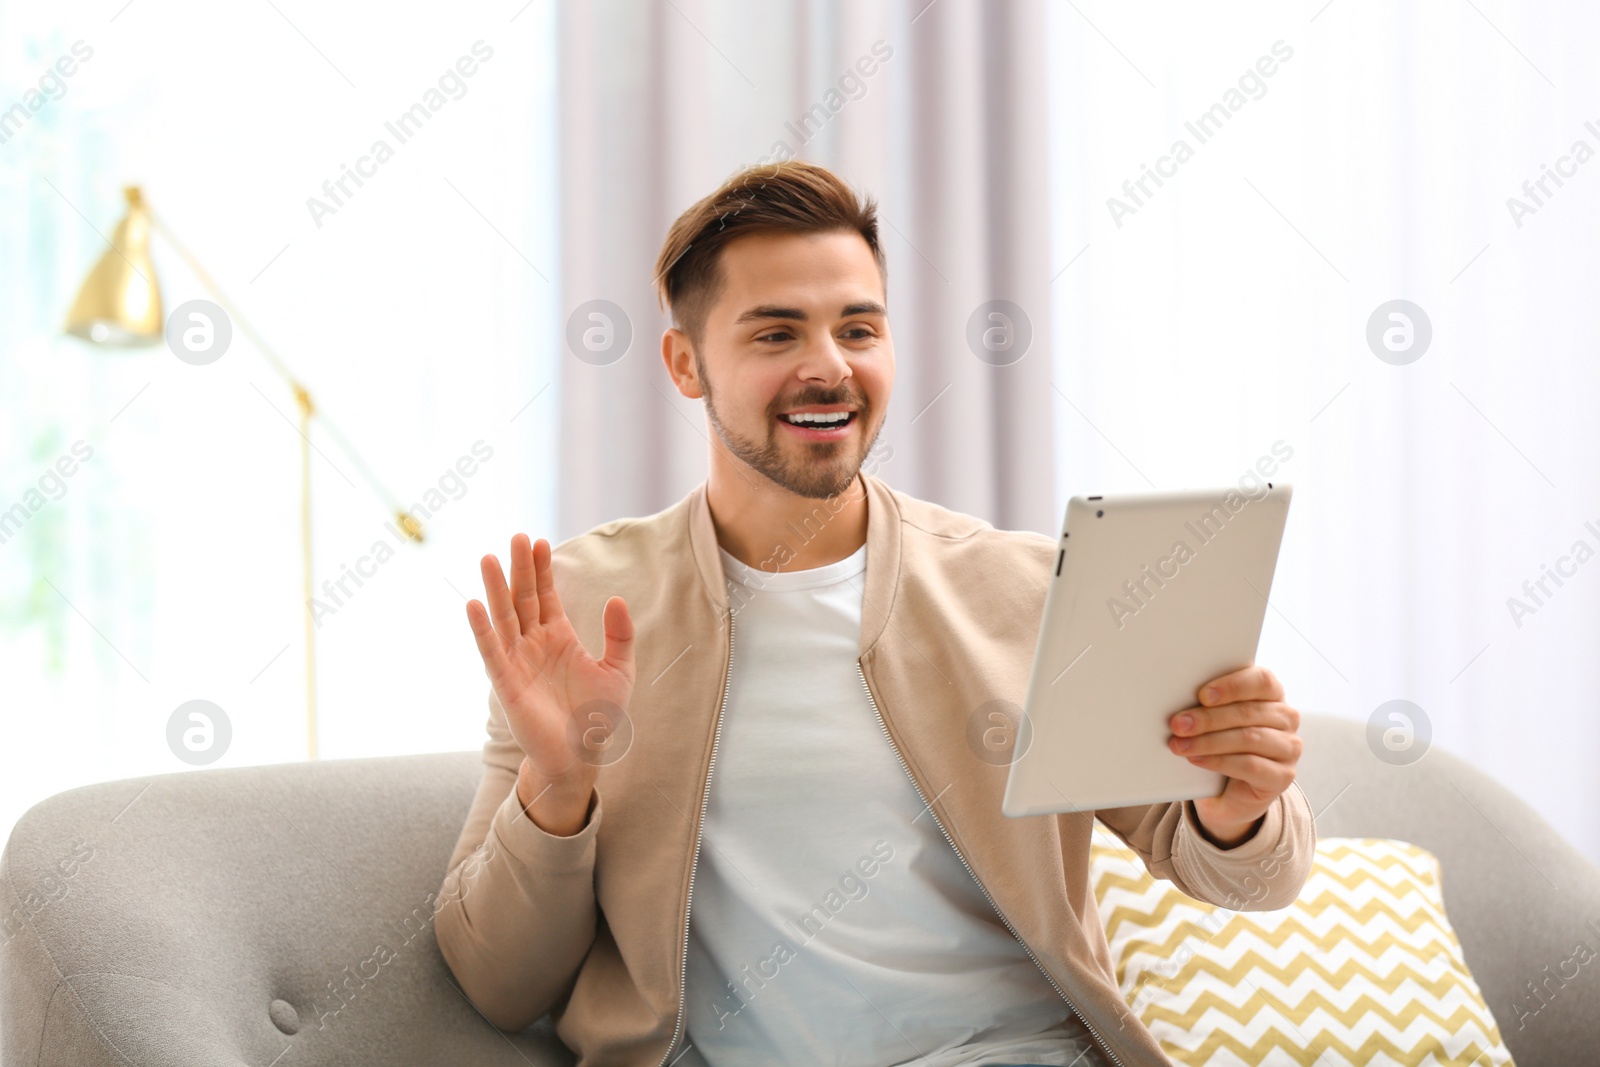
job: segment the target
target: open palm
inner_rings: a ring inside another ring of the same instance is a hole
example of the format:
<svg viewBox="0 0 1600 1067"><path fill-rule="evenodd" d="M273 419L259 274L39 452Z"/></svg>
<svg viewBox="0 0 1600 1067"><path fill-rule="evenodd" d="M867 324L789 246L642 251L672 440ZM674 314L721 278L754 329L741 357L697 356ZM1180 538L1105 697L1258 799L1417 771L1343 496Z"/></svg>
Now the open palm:
<svg viewBox="0 0 1600 1067"><path fill-rule="evenodd" d="M468 601L467 614L487 674L507 716L508 728L534 769L548 783L573 777L593 781L611 730L615 729L630 699L635 679L633 625L622 597L611 597L603 609L604 648L601 660L591 656L577 636L555 590L550 545L543 537L531 546L526 534L518 533L511 541L512 578L508 588L498 559L493 554L482 557L481 568L489 610L477 600Z"/></svg>

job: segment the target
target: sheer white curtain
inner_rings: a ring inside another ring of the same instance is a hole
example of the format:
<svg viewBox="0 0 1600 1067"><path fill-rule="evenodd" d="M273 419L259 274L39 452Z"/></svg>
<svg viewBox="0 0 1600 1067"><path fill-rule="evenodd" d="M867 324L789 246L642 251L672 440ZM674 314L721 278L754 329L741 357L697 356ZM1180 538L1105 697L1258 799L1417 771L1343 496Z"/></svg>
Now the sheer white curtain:
<svg viewBox="0 0 1600 1067"><path fill-rule="evenodd" d="M709 1L660 6L598 4L563 10L564 316L595 298L620 304L633 327L632 348L614 363L569 363L561 533L665 505L704 475L705 427L699 405L679 399L659 369L650 266L666 223L740 164L770 157L779 146L832 166L883 198L900 369L883 474L904 489L1009 526L1051 530L1070 492L1229 483L1263 463L1298 489L1259 659L1282 674L1298 707L1366 720L1392 699L1415 703L1414 728L1501 778L1589 854L1600 858L1600 790L1587 770L1600 753L1593 646L1600 635L1600 568L1574 563L1576 541L1600 550L1594 406L1592 190L1600 165L1569 159L1577 139L1600 151L1600 129L1587 129L1596 14L1573 2L1532 12L1511 4L1432 2L1375 8L1346 1L1137 9L1106 3L785 3L751 8ZM961 324L985 291L1025 308L1052 358L980 369L961 345ZM801 146L791 127L879 37L894 55ZM1368 344L1369 320L1396 299L1421 307L1432 336L1414 361ZM1533 605L1522 588L1548 566L1574 571ZM1462 808L1510 862L1523 862L1486 813ZM1558 169L1534 205L1522 187ZM1511 596L1538 609L1514 619ZM1508 210L1513 195L1537 211Z"/></svg>
<svg viewBox="0 0 1600 1067"><path fill-rule="evenodd" d="M1055 524L1049 439L1049 274L1044 5L1040 0L867 3L809 0L757 5L721 0L644 5L616 1L562 7L563 310L571 337L592 321L602 332L616 312L590 320L599 300L625 314L632 346L603 358L567 360L561 523L568 535L620 515L648 513L671 503L705 477L708 431L701 403L679 397L660 363L658 338L666 324L652 289L655 257L671 220L742 166L795 156L828 166L880 203L880 235L886 249L898 378L873 468L898 487L1013 528L1051 529Z"/></svg>
<svg viewBox="0 0 1600 1067"><path fill-rule="evenodd" d="M553 528L559 386L546 336L554 336L554 5L408 11L405 18L292 3L241 8L136 1L132 4L0 4L0 110L12 107L80 40L93 52L0 149L0 510L11 508L81 439L93 453L0 548L0 837L32 802L85 781L188 770L167 747L167 719L180 704L198 697L219 704L232 722L232 740L218 767L299 759L305 756L297 437L293 394L239 335L218 363L195 368L163 348L101 353L59 333L71 299L123 210L121 185L135 182L407 508L437 493L423 546L401 545L318 629L323 758L471 748L482 742L485 681L465 618L463 596L479 596L478 555L505 552L512 531ZM314 428L315 584L339 579L388 534L386 510L324 429ZM402 145L384 126L426 96L479 40L494 51L470 76L447 82L427 125ZM383 138L394 152L318 226L306 204ZM168 307L210 294L160 238L154 256ZM480 440L494 450L470 477L447 477Z"/></svg>
<svg viewBox="0 0 1600 1067"><path fill-rule="evenodd" d="M1279 671L1299 707L1367 720L1387 700L1411 700L1428 717L1433 744L1465 757L1506 783L1592 857L1600 857L1600 668L1600 497L1595 240L1600 138L1592 51L1600 21L1592 5L1430 2L1382 5L1316 0L1306 4L1162 5L1160 16L1109 2L1051 6L1050 32L1055 261L1079 257L1054 285L1060 505L1071 491L1231 482L1281 441L1293 454L1279 469L1296 493L1259 659ZM1400 298L1420 306L1431 323L1431 343L1412 363L1383 362L1367 344L1368 321L1379 306ZM1508 864L1525 862L1484 813L1462 803L1461 815ZM1183 139L1192 152L1159 165L1171 175L1136 183ZM1228 109L1207 128L1197 123L1216 104Z"/></svg>

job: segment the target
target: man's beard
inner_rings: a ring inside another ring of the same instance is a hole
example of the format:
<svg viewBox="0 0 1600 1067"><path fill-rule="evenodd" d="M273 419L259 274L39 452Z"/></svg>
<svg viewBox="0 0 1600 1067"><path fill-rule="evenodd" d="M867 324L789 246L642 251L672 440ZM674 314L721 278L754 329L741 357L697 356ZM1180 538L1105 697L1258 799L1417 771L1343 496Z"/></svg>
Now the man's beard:
<svg viewBox="0 0 1600 1067"><path fill-rule="evenodd" d="M851 487L877 435L868 441L862 434L863 446L851 451L847 442L821 444L799 441L801 454L798 458L786 456L774 421L768 423L768 438L764 443L741 437L729 431L717 414L709 381L701 369L700 377L708 419L725 446L733 455L776 484L800 496L815 499L828 499L839 495ZM842 392L833 394L803 394L798 407L856 402L858 406L854 421L864 425L868 414L863 398Z"/></svg>

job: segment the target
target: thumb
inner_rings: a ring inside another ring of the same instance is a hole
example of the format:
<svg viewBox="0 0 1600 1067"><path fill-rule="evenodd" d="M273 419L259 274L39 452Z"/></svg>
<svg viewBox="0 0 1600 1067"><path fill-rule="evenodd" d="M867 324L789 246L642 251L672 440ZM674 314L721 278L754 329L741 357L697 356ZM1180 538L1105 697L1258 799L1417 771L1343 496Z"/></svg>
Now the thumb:
<svg viewBox="0 0 1600 1067"><path fill-rule="evenodd" d="M603 662L611 668L628 671L630 676L634 666L634 627L624 599L619 596L614 596L606 602L603 611L604 645Z"/></svg>

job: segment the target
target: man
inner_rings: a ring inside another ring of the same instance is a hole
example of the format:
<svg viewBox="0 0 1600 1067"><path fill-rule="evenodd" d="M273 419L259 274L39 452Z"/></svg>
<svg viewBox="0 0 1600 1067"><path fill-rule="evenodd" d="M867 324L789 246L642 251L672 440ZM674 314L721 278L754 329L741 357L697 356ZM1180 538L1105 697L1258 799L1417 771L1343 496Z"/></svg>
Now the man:
<svg viewBox="0 0 1600 1067"><path fill-rule="evenodd" d="M682 395L703 400L712 430L708 479L680 502L650 517L615 520L556 546L513 537L509 586L494 555L481 561L488 608L473 600L466 611L491 684L484 777L451 860L435 922L441 952L471 1000L495 1026L515 1031L552 1012L559 1036L588 1064L1041 1064L1160 1065L1168 1060L1121 996L1088 878L1089 838L1096 817L1138 852L1148 870L1196 898L1249 911L1287 906L1305 883L1315 838L1311 809L1295 782L1299 716L1270 672L1256 666L1213 680L1173 723L1172 751L1229 776L1219 796L1087 813L1008 819L999 810L1007 772L967 744L969 725L993 700L1022 701L1056 542L1043 534L1007 531L894 491L864 468L888 409L895 364L874 206L825 169L796 160L741 172L677 219L661 251L657 284L674 322L661 338L664 366Z"/></svg>

